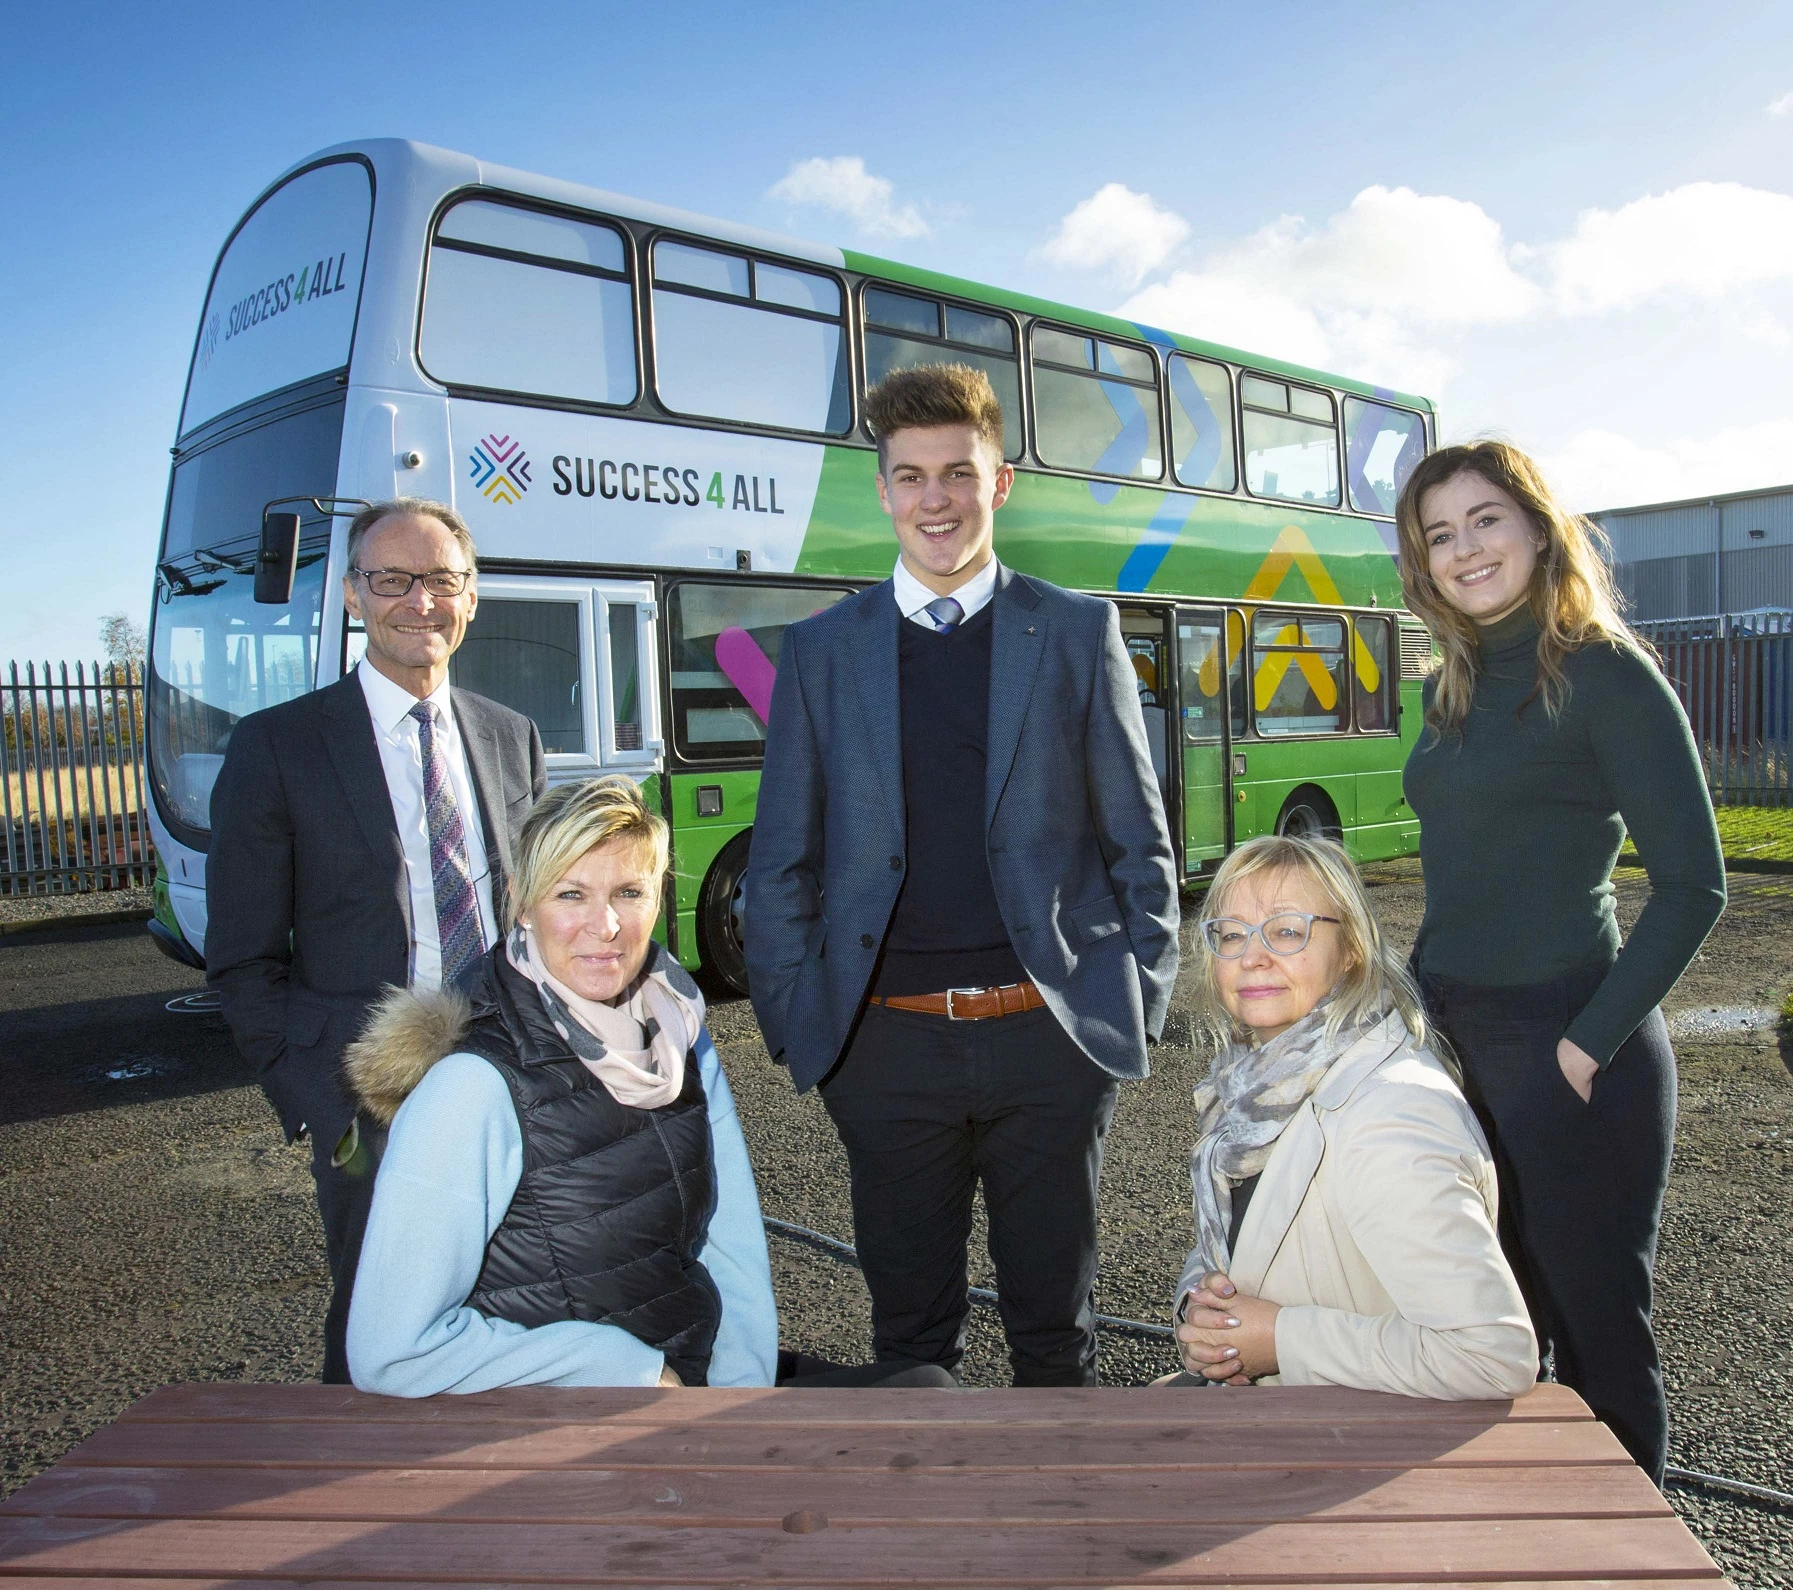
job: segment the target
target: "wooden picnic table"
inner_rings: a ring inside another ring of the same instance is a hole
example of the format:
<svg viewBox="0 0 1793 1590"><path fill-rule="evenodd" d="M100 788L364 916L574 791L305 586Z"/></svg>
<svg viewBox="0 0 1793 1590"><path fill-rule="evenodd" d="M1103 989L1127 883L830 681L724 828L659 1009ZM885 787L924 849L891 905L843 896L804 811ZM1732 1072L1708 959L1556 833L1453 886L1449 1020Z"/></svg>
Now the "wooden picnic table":
<svg viewBox="0 0 1793 1590"><path fill-rule="evenodd" d="M232 1583L1039 1586L1521 1584L1652 1580L1660 1587L1722 1587L1720 1571L1621 1447L1570 1390L1546 1384L1515 1403L1448 1404L1321 1388L1010 1390L572 1390L536 1388L405 1402L325 1385L170 1386L147 1397L0 1506L0 1587L84 1584L178 1590Z"/></svg>

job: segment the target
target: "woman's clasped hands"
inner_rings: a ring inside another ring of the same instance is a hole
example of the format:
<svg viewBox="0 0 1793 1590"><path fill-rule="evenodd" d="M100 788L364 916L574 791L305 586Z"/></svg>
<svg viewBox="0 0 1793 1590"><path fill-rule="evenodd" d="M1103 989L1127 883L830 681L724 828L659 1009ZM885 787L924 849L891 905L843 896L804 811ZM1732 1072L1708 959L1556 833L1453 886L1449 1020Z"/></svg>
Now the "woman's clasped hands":
<svg viewBox="0 0 1793 1590"><path fill-rule="evenodd" d="M1185 1370L1225 1384L1241 1385L1277 1372L1276 1321L1281 1306L1239 1292L1226 1275L1217 1271L1209 1273L1198 1288L1187 1292L1180 1308L1176 1336Z"/></svg>

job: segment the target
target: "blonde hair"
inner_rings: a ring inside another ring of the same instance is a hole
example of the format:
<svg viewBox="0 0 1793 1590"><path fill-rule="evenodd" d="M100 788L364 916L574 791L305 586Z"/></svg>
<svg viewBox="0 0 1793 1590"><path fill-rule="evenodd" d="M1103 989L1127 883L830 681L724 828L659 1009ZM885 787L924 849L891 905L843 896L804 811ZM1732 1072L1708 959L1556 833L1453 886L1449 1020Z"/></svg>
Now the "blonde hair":
<svg viewBox="0 0 1793 1590"><path fill-rule="evenodd" d="M1436 684L1426 721L1441 735L1459 731L1471 707L1480 660L1479 624L1444 597L1431 573L1421 509L1425 493L1467 471L1503 491L1520 505L1542 545L1529 587L1528 603L1539 628L1536 686L1526 702L1541 697L1549 717L1558 718L1570 694L1562 660L1572 651L1602 640L1648 656L1652 654L1623 621L1619 596L1605 554L1610 542L1598 525L1563 508L1553 496L1533 459L1509 442L1492 439L1442 448L1423 459L1405 483L1396 510L1406 604L1426 624L1440 655L1434 669Z"/></svg>
<svg viewBox="0 0 1793 1590"><path fill-rule="evenodd" d="M1398 952L1384 937L1355 864L1339 844L1331 840L1290 836L1261 836L1244 842L1223 861L1208 889L1205 916L1224 916L1227 897L1240 883L1260 874L1294 872L1308 879L1323 894L1340 920L1337 930L1345 964L1333 989L1326 1030L1329 1038L1364 1024L1392 1003L1415 1043L1440 1051L1436 1033L1429 1033L1419 994ZM1200 932L1195 977L1195 1018L1220 1047L1249 1039L1249 1031L1225 1008L1215 973L1217 958Z"/></svg>
<svg viewBox="0 0 1793 1590"><path fill-rule="evenodd" d="M534 807L521 832L505 910L505 931L513 927L519 915L537 904L580 859L594 849L617 840L628 840L640 849L646 874L661 888L669 863L669 829L663 818L649 810L636 783L625 775L611 775L584 782L563 784L549 791Z"/></svg>

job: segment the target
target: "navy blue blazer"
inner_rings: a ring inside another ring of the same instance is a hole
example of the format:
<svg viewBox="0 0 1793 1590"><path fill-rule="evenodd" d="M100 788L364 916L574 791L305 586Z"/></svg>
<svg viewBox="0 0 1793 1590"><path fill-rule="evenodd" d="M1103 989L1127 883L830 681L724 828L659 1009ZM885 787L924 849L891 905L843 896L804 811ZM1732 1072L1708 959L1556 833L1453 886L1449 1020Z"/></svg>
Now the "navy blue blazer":
<svg viewBox="0 0 1793 1590"><path fill-rule="evenodd" d="M1179 911L1174 855L1115 606L1000 567L992 607L992 653L984 807L987 852L997 900L1015 952L1059 1021L1094 1063L1122 1079L1147 1075L1146 1043L1161 1033L1177 971ZM744 938L752 1002L770 1053L786 1062L800 1091L809 1089L834 1069L857 1019L901 888L907 862L898 665L899 612L888 580L787 629L782 639L747 877Z"/></svg>
<svg viewBox="0 0 1793 1590"><path fill-rule="evenodd" d="M279 1112L289 1140L306 1124L317 1141L334 1146L356 1111L337 1074L341 1056L386 988L408 982L411 942L409 879L373 724L359 680L353 671L336 683L242 718L232 734L211 799L213 830L207 864L206 971L236 1042ZM464 743L500 915L514 847L528 813L547 785L540 737L532 721L496 702L456 688L450 698Z"/></svg>

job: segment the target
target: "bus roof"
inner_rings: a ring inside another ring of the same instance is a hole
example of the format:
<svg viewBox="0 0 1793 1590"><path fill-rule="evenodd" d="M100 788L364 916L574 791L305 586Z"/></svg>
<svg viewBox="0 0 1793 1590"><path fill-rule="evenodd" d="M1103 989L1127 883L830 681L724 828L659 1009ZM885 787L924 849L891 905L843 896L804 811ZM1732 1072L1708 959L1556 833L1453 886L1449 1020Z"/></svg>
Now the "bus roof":
<svg viewBox="0 0 1793 1590"><path fill-rule="evenodd" d="M325 159L356 154L373 164L377 180L421 179L440 197L463 187L487 187L575 209L595 211L959 297L987 302L1020 313L1071 323L1096 331L1206 356L1432 413L1434 405L1426 398L1115 316L870 255L676 208L604 189L527 172L411 140L378 138L336 144L293 164L257 198L256 204L296 173Z"/></svg>

